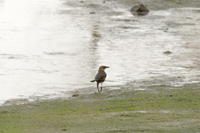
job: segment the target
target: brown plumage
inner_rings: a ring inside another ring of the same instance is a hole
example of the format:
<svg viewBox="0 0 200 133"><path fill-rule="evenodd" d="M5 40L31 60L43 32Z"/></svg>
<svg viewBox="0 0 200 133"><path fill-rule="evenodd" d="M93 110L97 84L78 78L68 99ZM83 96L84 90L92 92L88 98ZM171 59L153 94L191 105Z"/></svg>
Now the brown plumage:
<svg viewBox="0 0 200 133"><path fill-rule="evenodd" d="M105 69L110 67L106 66L100 66L97 74L96 75L94 80L90 81L91 82L95 82L96 80L97 84L97 89L99 93L102 91L102 84L105 80L107 75L105 72ZM99 83L101 83L101 90L99 90Z"/></svg>

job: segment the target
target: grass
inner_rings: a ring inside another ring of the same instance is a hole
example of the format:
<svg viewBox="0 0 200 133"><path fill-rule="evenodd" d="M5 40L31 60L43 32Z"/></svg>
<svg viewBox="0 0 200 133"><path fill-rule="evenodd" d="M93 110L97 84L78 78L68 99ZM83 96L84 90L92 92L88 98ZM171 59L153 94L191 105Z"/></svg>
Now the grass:
<svg viewBox="0 0 200 133"><path fill-rule="evenodd" d="M175 132L185 133L190 132L200 132L200 84L191 84L180 87L166 86L150 86L141 91L132 89L122 88L119 90L106 90L101 94L87 94L66 100L61 100L61 99L38 102L21 105L5 106L0 107L0 133L38 133L36 132L45 133L81 132L115 133L122 132L131 133L133 132L138 133L142 132L149 133L164 132L162 133Z"/></svg>

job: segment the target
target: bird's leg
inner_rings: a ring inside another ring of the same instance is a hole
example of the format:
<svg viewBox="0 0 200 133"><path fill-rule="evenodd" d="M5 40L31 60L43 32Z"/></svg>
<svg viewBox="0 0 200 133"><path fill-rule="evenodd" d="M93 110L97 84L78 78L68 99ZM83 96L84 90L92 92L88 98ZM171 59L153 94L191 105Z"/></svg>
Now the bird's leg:
<svg viewBox="0 0 200 133"><path fill-rule="evenodd" d="M103 87L102 86L102 81L101 84L101 88L100 92L101 92Z"/></svg>
<svg viewBox="0 0 200 133"><path fill-rule="evenodd" d="M97 89L100 94L99 87L99 82L97 82Z"/></svg>

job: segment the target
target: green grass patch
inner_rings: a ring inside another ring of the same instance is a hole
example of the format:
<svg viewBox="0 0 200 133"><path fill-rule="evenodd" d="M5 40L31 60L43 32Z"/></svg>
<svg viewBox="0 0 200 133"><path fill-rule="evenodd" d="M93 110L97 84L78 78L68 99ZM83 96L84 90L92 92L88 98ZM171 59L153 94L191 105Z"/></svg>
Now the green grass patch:
<svg viewBox="0 0 200 133"><path fill-rule="evenodd" d="M109 132L145 132L149 133L172 132L200 132L200 84L192 84L190 85L186 85L182 87L162 86L150 86L145 90L140 91L138 90L121 88L121 90L105 90L103 94L93 94L81 95L78 97L67 100L52 100L35 103L31 103L23 105L4 106L0 107L0 133L27 133L25 132L34 133L41 132L39 133L74 132Z"/></svg>

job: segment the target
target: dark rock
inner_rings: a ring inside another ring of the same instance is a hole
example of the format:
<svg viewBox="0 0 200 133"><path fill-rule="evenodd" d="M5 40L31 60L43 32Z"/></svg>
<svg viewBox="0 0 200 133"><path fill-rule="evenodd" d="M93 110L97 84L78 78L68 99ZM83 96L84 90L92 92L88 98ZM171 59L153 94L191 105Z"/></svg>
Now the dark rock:
<svg viewBox="0 0 200 133"><path fill-rule="evenodd" d="M150 9L148 9L142 4L138 4L140 5L137 5L131 8L131 13L134 15L144 15L148 14L149 10Z"/></svg>
<svg viewBox="0 0 200 133"><path fill-rule="evenodd" d="M166 51L163 53L168 55L172 53L171 51Z"/></svg>
<svg viewBox="0 0 200 133"><path fill-rule="evenodd" d="M94 12L90 12L90 14L97 14Z"/></svg>
<svg viewBox="0 0 200 133"><path fill-rule="evenodd" d="M78 94L73 94L72 97L78 97L80 95Z"/></svg>

